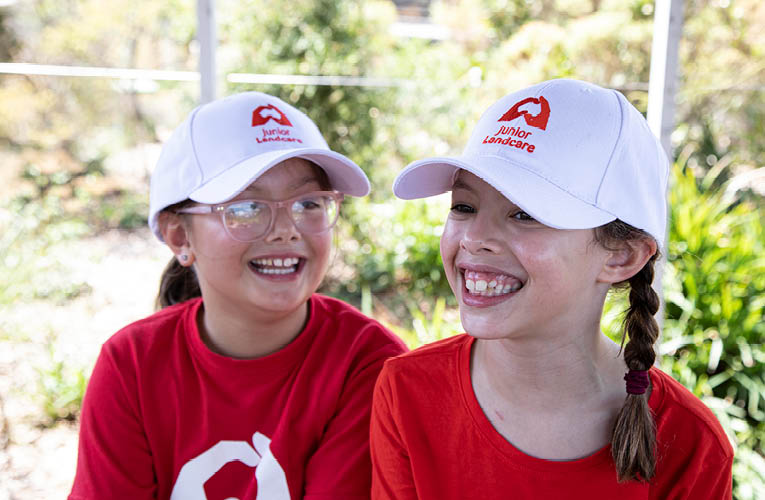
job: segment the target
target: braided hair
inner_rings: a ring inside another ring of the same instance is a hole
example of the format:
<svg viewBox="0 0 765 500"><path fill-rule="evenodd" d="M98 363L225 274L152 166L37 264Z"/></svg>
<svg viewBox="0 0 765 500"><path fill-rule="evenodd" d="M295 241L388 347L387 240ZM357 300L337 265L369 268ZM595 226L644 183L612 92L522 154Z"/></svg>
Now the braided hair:
<svg viewBox="0 0 765 500"><path fill-rule="evenodd" d="M628 394L623 405L618 414L612 436L612 455L616 468L619 482L632 480L647 481L654 477L656 460L655 453L656 430L655 423L648 404L648 393L641 394ZM659 327L653 315L658 311L660 302L657 294L651 286L654 276L654 265L659 255L657 251L648 261L640 271L625 281L614 285L618 288L629 288L629 307L624 318L622 344L625 362L629 370L646 371L654 364L656 357L654 346L659 334ZM596 229L595 235L597 240L606 247L610 244L621 241L634 241L652 237L646 233L617 219L610 223Z"/></svg>

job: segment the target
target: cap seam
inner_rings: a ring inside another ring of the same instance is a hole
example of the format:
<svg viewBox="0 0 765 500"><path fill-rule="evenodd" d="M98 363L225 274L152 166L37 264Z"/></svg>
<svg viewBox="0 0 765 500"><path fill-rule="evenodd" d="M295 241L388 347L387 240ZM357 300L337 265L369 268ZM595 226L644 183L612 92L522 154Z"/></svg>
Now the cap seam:
<svg viewBox="0 0 765 500"><path fill-rule="evenodd" d="M249 160L263 155L268 153L262 153L255 155L246 156L230 164L227 169L221 171L200 183L192 192L196 191L201 189L214 180L230 171L233 168ZM273 150L282 153L286 151L293 153L299 149L297 148L291 148L293 149ZM286 159L289 159L301 157L299 153ZM261 169L266 168L261 165ZM280 161L287 161L284 159ZM245 185L242 190L246 187Z"/></svg>
<svg viewBox="0 0 765 500"><path fill-rule="evenodd" d="M191 193L206 183L204 172L201 166L198 155L197 150L195 139L193 131L193 124L197 114L201 109L201 107L197 107L192 113L189 119L189 140L190 140L194 163L198 170L200 181L192 190Z"/></svg>
<svg viewBox="0 0 765 500"><path fill-rule="evenodd" d="M535 97L539 97L542 93L544 91L549 87L550 87L556 82L555 80L551 80L540 86L536 94L535 93Z"/></svg>
<svg viewBox="0 0 765 500"><path fill-rule="evenodd" d="M625 111L623 108L623 104L616 91L612 89L612 94L617 102L620 115L619 126L619 131L613 148L610 155L604 172L598 185L595 196L595 206L602 209L599 202L601 192L605 179L608 175L613 163L617 151L621 145L625 119Z"/></svg>
<svg viewBox="0 0 765 500"><path fill-rule="evenodd" d="M484 157L493 158L510 163L548 182L557 188L575 198L579 201L604 212L616 217L612 212L583 199L580 195L575 193L568 189L561 186L559 181L556 179L541 175L536 171L526 167L524 164L518 162L513 159L502 157L495 155L476 155L476 157ZM469 166L469 162L465 161Z"/></svg>
<svg viewBox="0 0 765 500"><path fill-rule="evenodd" d="M280 150L274 150L273 152L279 151L279 155L273 158L268 162L260 166L259 178L266 170L272 169L277 163L293 158L301 158L313 162L318 166L326 171L327 166L321 165L314 160L306 157L309 155L316 155L342 163L349 168L352 167L343 161L353 163L351 160L343 155L328 148L296 148ZM211 177L199 184L191 191L190 195L194 195L220 177L239 165L261 155L268 154L268 152L258 155L248 156L233 163L225 170ZM232 197L244 190L246 185L239 190ZM342 189L342 191L355 197L355 195ZM282 157L287 154L286 158ZM267 164L271 164L266 168ZM363 174L363 170L359 173ZM352 175L347 178L352 178Z"/></svg>

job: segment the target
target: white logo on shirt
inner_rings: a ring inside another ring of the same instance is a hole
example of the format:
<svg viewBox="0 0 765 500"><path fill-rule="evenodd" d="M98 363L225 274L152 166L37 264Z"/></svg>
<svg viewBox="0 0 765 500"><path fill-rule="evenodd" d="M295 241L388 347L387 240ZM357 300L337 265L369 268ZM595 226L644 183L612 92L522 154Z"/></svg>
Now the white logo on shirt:
<svg viewBox="0 0 765 500"><path fill-rule="evenodd" d="M171 494L171 500L206 500L204 489L204 484L225 465L230 462L239 461L250 467L256 468L255 475L258 486L256 500L291 500L284 471L271 452L270 445L271 439L257 431L252 438L253 449L247 441L220 441L198 456L188 461L181 469L177 478ZM226 500L239 500L232 497Z"/></svg>

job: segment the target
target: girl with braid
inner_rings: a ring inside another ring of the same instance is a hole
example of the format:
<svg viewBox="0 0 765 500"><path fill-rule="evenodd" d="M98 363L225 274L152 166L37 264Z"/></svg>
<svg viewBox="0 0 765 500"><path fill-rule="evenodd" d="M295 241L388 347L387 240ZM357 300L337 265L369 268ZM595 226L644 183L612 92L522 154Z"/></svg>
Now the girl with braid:
<svg viewBox="0 0 765 500"><path fill-rule="evenodd" d="M451 192L451 208L441 236L441 253L447 278L457 298L465 334L442 340L386 361L375 388L371 425L372 499L707 499L731 499L732 447L711 411L685 388L655 366L659 298L651 287L655 264L666 229L667 158L639 112L620 93L580 81L561 79L541 83L501 98L482 115L461 157L426 159L410 164L395 180L394 193L405 200ZM619 346L599 330L606 295L612 287L629 288L629 306L624 319L624 341Z"/></svg>

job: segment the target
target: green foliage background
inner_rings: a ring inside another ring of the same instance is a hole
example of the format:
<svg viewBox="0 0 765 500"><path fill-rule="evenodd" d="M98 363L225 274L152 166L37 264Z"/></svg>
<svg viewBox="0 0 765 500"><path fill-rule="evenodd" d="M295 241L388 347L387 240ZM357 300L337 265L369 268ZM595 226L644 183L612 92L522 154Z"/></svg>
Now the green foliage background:
<svg viewBox="0 0 765 500"><path fill-rule="evenodd" d="M508 91L548 78L574 77L621 89L643 112L646 108L654 4L652 0L475 0L431 3L431 19L449 29L450 36L442 42L395 36L390 29L398 18L392 1L299 0L284 2L217 0L220 94L254 89L278 95L308 113L318 124L332 148L359 162L373 181L373 195L345 203L337 238L336 255L323 291L344 298L387 323L413 347L460 331L457 311L441 267L438 243L446 208L443 198L405 203L391 197L390 182L405 163L424 156L458 154L479 114ZM664 272L665 324L661 346L662 366L714 409L738 449L733 484L737 500L765 496L765 382L762 309L765 304L763 168L765 161L765 4L757 0L686 0L676 124L673 141L678 152L671 191L671 226ZM197 83L12 75L0 75L0 273L0 308L12 308L19 300L67 301L90 292L88 283L68 280L64 270L56 269L56 252L64 242L118 228L124 231L145 231L148 177L158 145L198 101ZM35 0L0 4L0 60L69 65L194 70L197 64L194 1L110 0L107 10L99 0ZM85 378L55 355L55 346L66 334L65 324L51 334L50 365L40 370L41 409L48 419L75 418ZM225 74L252 73L369 77L387 80L388 86L253 85L229 83ZM604 315L604 329L617 337L622 300L616 295ZM0 317L0 340L11 339L15 328Z"/></svg>

